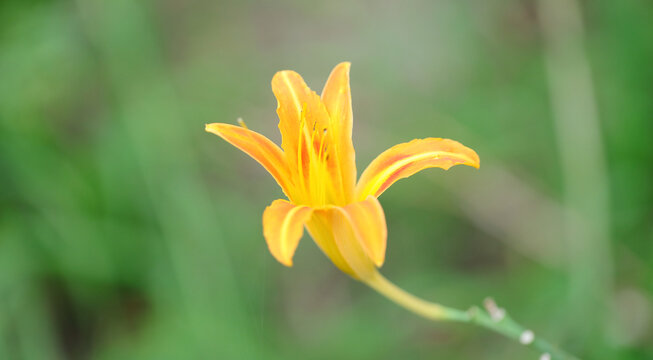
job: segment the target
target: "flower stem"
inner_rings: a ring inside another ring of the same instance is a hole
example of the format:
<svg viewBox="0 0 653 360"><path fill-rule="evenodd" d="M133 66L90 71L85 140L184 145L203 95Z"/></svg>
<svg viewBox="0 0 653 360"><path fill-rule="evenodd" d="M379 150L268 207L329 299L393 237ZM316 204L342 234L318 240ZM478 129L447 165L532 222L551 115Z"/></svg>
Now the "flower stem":
<svg viewBox="0 0 653 360"><path fill-rule="evenodd" d="M541 353L541 359L562 360L579 360L577 358L537 336L530 330L517 323L506 314L505 310L498 307L491 298L484 301L485 309L473 307L466 311L461 310L426 301L411 294L396 286L376 271L375 275L364 280L366 284L395 303L416 314L433 321L454 321L474 324L498 333L506 337L514 340Z"/></svg>

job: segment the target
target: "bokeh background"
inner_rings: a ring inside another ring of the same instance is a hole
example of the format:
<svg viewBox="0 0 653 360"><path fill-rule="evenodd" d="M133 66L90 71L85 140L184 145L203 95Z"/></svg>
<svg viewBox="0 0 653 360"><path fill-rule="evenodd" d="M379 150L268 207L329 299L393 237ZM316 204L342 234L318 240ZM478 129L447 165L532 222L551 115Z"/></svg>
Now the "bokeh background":
<svg viewBox="0 0 653 360"><path fill-rule="evenodd" d="M255 162L203 128L205 123L245 120L250 127L279 142L274 100L269 84L275 70L292 69L301 73L311 87L319 91L333 65L351 60L355 142L359 172L379 153L397 143L430 136L454 138L476 150L483 161L480 169L429 170L396 184L380 198L388 217L389 247L382 273L399 285L421 297L465 309L491 296L515 318L541 336L586 359L652 359L653 350L653 3L641 0L545 0L331 1L132 1L126 0L0 1L0 359L536 359L540 355L486 330L463 324L431 323L403 310L335 269L306 235L300 244L293 269L280 266L268 252L262 236L262 209L282 194L272 179Z"/></svg>

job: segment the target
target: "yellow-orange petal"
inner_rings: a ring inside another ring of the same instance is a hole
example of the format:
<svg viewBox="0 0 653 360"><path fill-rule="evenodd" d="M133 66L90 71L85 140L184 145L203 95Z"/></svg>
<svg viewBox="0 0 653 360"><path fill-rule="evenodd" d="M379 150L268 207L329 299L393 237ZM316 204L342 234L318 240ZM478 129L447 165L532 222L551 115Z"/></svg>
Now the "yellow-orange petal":
<svg viewBox="0 0 653 360"><path fill-rule="evenodd" d="M324 133L323 130L329 126L329 116L324 104L318 95L308 87L301 76L292 70L278 71L273 77L271 84L273 92L278 102L277 112L279 117L279 127L282 137L282 145L291 166L297 166L298 145L301 138L305 143L301 146L308 145L313 146L310 140L315 129L314 143L319 143Z"/></svg>
<svg viewBox="0 0 653 360"><path fill-rule="evenodd" d="M454 140L438 138L428 138L424 139L418 139L405 143L399 144L387 150L374 159L362 174L356 188L356 195L359 201L371 195L377 197L391 185L398 180L412 175L426 168L437 167L446 170L455 165L462 164L477 168L481 165L479 158L475 151Z"/></svg>
<svg viewBox="0 0 653 360"><path fill-rule="evenodd" d="M382 206L374 196L368 196L366 200L350 204L342 208L347 215L351 222L352 227L367 254L377 267L381 267L384 262L387 243L387 227Z"/></svg>
<svg viewBox="0 0 653 360"><path fill-rule="evenodd" d="M221 137L256 160L272 175L287 196L291 196L292 183L288 166L283 153L279 147L263 135L239 126L220 123L206 124L205 130Z"/></svg>
<svg viewBox="0 0 653 360"><path fill-rule="evenodd" d="M336 153L336 170L341 179L346 201L349 202L353 201L353 195L356 179L355 153L352 141L352 133L353 119L351 97L349 74L351 64L348 62L342 62L333 69L326 83L321 95L322 100L325 105L330 117L330 122L329 129L334 142L334 150Z"/></svg>
<svg viewBox="0 0 653 360"><path fill-rule="evenodd" d="M377 271L375 265L365 252L352 227L349 219L340 212L331 211L332 219L332 225L335 242L340 252L348 265L352 270L351 276L362 281L372 278Z"/></svg>
<svg viewBox="0 0 653 360"><path fill-rule="evenodd" d="M377 199L371 196L364 201L350 204L344 207L333 206L315 212L328 214L328 220L339 255L345 260L352 273L347 272L354 277L363 280L369 278L376 273L376 267L382 265L384 260L387 238L387 228L383 211Z"/></svg>
<svg viewBox="0 0 653 360"><path fill-rule="evenodd" d="M263 216L263 226L264 236L271 254L281 263L287 266L292 266L292 258L302 236L304 224L308 221L311 216L313 211L310 207L304 206L296 206L284 200L278 199L265 209Z"/></svg>
<svg viewBox="0 0 653 360"><path fill-rule="evenodd" d="M324 208L320 209L315 209L312 217L306 224L306 228L315 242L322 251L340 270L349 275L355 277L354 271L349 265L341 253L334 239L332 220L333 216L332 211L328 208Z"/></svg>

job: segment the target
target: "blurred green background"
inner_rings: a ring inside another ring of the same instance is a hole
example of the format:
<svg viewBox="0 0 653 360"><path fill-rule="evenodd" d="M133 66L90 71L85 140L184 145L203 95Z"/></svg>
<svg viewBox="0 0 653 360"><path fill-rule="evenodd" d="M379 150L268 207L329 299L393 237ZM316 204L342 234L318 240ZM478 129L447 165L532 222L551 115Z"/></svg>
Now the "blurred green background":
<svg viewBox="0 0 653 360"><path fill-rule="evenodd" d="M428 136L455 138L479 152L482 169L429 170L396 184L381 197L389 228L387 262L381 271L394 282L421 297L464 309L491 296L518 321L571 352L588 359L652 359L653 353L653 3L641 0L582 0L577 14L572 1L493 0L274 2L239 1L5 0L0 3L0 359L537 359L540 355L485 330L462 324L431 323L403 310L335 269L306 235L300 245L293 268L284 268L269 255L262 235L261 218L264 207L282 195L273 180L255 162L203 128L205 123L245 120L249 127L279 141L274 99L269 84L275 70L292 69L302 74L310 86L319 91L333 65L351 60L355 142L359 173L379 153L394 144Z"/></svg>

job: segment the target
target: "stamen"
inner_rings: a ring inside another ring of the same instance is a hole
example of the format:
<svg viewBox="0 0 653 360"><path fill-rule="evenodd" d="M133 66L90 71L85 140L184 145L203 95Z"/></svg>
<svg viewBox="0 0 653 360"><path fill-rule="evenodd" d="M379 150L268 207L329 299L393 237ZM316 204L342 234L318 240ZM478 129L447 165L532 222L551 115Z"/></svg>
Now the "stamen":
<svg viewBox="0 0 653 360"><path fill-rule="evenodd" d="M248 129L248 128L245 123L243 119L240 117L238 118L237 119L237 123L242 127L246 129Z"/></svg>
<svg viewBox="0 0 653 360"><path fill-rule="evenodd" d="M303 162L302 145L304 138L305 116L304 117L305 112L302 108L300 119L300 122L298 138L297 153L297 165L300 187L305 190L305 181L303 171Z"/></svg>
<svg viewBox="0 0 653 360"><path fill-rule="evenodd" d="M318 195L319 183L321 177L319 173L319 167L316 169L317 163L314 144L316 132L315 133L316 124L314 121L312 133L309 136L309 130L306 117L306 104L304 104L300 126L300 130L303 135L300 139L306 142L305 147L308 157L308 173L305 178L302 170L301 178L304 182L303 187L305 190L307 201L314 202L319 199L314 198ZM303 167L303 161L301 165Z"/></svg>
<svg viewBox="0 0 653 360"><path fill-rule="evenodd" d="M323 128L323 135L320 141L319 147L319 151L317 155L318 163L318 167L320 174L320 200L322 204L326 203L327 197L327 187L331 181L328 172L328 165L326 162L325 158L328 159L328 153L327 151L328 143L326 143L327 128Z"/></svg>

